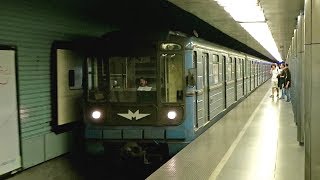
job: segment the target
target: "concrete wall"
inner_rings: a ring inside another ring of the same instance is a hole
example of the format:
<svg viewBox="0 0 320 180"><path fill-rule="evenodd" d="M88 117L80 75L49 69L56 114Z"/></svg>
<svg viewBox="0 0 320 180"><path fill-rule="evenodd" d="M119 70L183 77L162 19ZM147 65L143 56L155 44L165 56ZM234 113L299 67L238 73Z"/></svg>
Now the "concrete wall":
<svg viewBox="0 0 320 180"><path fill-rule="evenodd" d="M65 1L40 1L32 0L28 1L12 0L2 0L0 7L0 44L5 45L12 45L17 47L18 77L18 93L19 103L21 140L23 168L27 168L68 152L70 145L70 141L72 136L70 132L57 135L51 132L51 100L50 61L50 48L54 40L71 40L83 36L99 36L111 30L110 27L103 22L99 22L95 19L88 16L82 7L77 7L77 4L61 4Z"/></svg>

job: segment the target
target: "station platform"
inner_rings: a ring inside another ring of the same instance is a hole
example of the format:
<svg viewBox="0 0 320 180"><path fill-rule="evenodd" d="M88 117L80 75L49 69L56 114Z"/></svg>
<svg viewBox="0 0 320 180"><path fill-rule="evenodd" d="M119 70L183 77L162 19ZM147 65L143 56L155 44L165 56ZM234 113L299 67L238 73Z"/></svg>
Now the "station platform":
<svg viewBox="0 0 320 180"><path fill-rule="evenodd" d="M270 82L268 81L240 103L209 129L182 150L148 177L150 173L143 177L152 180L165 180L169 179L186 180L261 180L304 180L304 147L299 145L297 141L297 129L293 119L293 115L291 103L274 98L269 97L271 93ZM64 155L18 173L13 176L8 178L8 180L28 180L57 179L61 180L110 179L140 179L127 172L123 173L133 178L122 178L117 175L113 178L109 178L110 171L106 170L105 162L95 170L96 166L88 165L89 169L83 169L78 167L77 162L72 162L68 155ZM99 174L102 178L94 178ZM85 175L85 171L90 172Z"/></svg>
<svg viewBox="0 0 320 180"><path fill-rule="evenodd" d="M299 145L296 139L297 135L297 129L293 119L292 105L288 102L275 98L270 98L271 91L269 80L253 93L203 134L187 146L147 178L150 180L169 179L198 180L262 180L300 180L304 179L304 147Z"/></svg>

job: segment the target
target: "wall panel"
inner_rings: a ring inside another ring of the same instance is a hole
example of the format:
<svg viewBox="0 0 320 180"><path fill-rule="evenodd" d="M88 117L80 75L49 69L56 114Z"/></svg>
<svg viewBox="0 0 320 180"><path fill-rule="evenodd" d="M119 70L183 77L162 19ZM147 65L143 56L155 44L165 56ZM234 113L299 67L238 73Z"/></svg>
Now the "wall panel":
<svg viewBox="0 0 320 180"><path fill-rule="evenodd" d="M0 44L9 45L13 45L17 47L18 71L18 84L19 90L18 95L20 100L19 104L22 144L22 155L24 168L32 166L59 155L65 153L66 149L63 144L69 141L64 139L71 137L67 135L60 135L59 137L51 133L51 128L50 124L51 118L51 108L50 53L53 40L70 40L84 36L99 36L111 30L104 22L97 23L97 20L88 18L86 12L81 13L80 7L75 4L73 9L63 8L62 1L57 7L57 1L31 1L5 0L1 2L0 11ZM52 148L57 147L56 152L54 149L48 150L46 147ZM47 151L51 154L46 155ZM60 140L62 145L56 145L60 143Z"/></svg>

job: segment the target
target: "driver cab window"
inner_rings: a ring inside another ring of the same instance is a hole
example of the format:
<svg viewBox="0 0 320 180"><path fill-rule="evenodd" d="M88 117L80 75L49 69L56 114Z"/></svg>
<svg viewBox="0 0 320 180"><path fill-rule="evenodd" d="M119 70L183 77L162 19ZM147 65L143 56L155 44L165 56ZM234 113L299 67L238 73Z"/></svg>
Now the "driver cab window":
<svg viewBox="0 0 320 180"><path fill-rule="evenodd" d="M104 90L105 87L107 86L104 80L105 79L105 75L103 72L103 68L100 67L103 65L103 60L95 57L89 57L91 58L87 58L86 62L87 66L87 88L87 92L86 92L88 100L105 100L106 94Z"/></svg>
<svg viewBox="0 0 320 180"><path fill-rule="evenodd" d="M161 64L161 98L162 102L178 102L183 100L183 59L181 55L177 54L161 54L160 60Z"/></svg>
<svg viewBox="0 0 320 180"><path fill-rule="evenodd" d="M110 96L109 100L112 102L128 102L151 103L156 103L156 58L148 56L143 57L110 57L109 59L110 85Z"/></svg>

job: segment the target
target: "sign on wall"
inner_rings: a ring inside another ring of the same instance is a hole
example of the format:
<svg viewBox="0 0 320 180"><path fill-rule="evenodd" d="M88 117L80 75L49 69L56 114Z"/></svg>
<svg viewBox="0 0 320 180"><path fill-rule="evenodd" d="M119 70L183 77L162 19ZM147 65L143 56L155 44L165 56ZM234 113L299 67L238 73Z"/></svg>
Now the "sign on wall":
<svg viewBox="0 0 320 180"><path fill-rule="evenodd" d="M10 48L0 47L0 175L13 171L21 167L21 165L19 135L17 99L16 81L15 62L15 50Z"/></svg>

